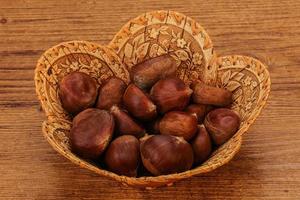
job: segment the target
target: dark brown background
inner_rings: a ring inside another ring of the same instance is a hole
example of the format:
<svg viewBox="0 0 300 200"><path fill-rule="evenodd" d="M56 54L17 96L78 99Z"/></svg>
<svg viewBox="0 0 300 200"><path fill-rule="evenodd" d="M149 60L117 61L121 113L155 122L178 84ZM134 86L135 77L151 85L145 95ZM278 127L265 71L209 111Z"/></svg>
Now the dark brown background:
<svg viewBox="0 0 300 200"><path fill-rule="evenodd" d="M189 199L300 199L300 58L300 1L243 0L235 1L166 1L158 0L137 2L129 0L119 1L110 0L106 1L86 0L68 1L0 0L0 170L0 199L6 200L15 199L80 199ZM219 55L238 54L248 55L258 58L270 66L272 89L268 104L261 115L245 136L241 150L230 163L210 173L179 182L172 187L146 191L125 187L114 181L96 175L71 163L54 151L41 135L41 124L45 116L40 110L36 96L33 78L36 61L44 50L60 42L70 40L87 40L106 45L126 21L146 11L156 9L169 9L178 11L194 18L204 26L213 40L216 51Z"/></svg>

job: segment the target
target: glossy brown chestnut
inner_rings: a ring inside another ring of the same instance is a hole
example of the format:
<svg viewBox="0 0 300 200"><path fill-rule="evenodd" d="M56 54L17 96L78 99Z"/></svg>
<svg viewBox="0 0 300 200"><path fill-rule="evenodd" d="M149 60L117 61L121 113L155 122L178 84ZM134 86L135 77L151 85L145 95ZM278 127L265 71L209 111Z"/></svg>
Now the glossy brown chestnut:
<svg viewBox="0 0 300 200"><path fill-rule="evenodd" d="M142 120L147 121L151 120L155 118L157 114L156 110L156 106L154 104L142 90L133 84L130 84L127 88L123 96L123 103L126 108L130 113L131 114L138 119Z"/></svg>
<svg viewBox="0 0 300 200"><path fill-rule="evenodd" d="M188 105L190 98L191 95L193 91L187 86L186 86L184 82L178 78L174 77L175 78L168 78L159 80L151 89L150 95L152 100L157 106L157 108L160 113L164 113L173 110L182 110Z"/></svg>
<svg viewBox="0 0 300 200"><path fill-rule="evenodd" d="M207 105L201 104L192 104L188 106L185 110L187 113L194 114L196 115L198 122L198 123L202 123L205 117L207 108Z"/></svg>
<svg viewBox="0 0 300 200"><path fill-rule="evenodd" d="M105 162L109 170L117 174L122 175L133 177L136 177L137 173L138 166L140 161L140 147L138 139L137 140L134 136L128 135L124 135L119 137L112 141L107 150L105 154Z"/></svg>
<svg viewBox="0 0 300 200"><path fill-rule="evenodd" d="M213 142L217 145L221 145L225 143L228 140L236 133L239 128L240 124L240 119L239 115L235 112L227 108L218 108L208 113L206 117L205 116L204 124Z"/></svg>
<svg viewBox="0 0 300 200"><path fill-rule="evenodd" d="M194 92L193 93L192 97L194 102L198 104L206 104L218 106L226 106L230 105L233 101L232 94L233 93L223 88L219 88L203 84L204 83L198 82L192 86Z"/></svg>
<svg viewBox="0 0 300 200"><path fill-rule="evenodd" d="M176 69L177 68L175 60L170 56L167 54L164 55L149 59L136 65L131 68L130 74L132 82L140 88L143 89L147 89L149 88L155 83L159 80L168 76L175 75Z"/></svg>
<svg viewBox="0 0 300 200"><path fill-rule="evenodd" d="M196 164L200 164L208 159L212 151L212 147L211 140L207 132L205 127L203 125L199 125L201 126L198 126L198 130L197 135L193 139L191 142L194 154L194 163Z"/></svg>
<svg viewBox="0 0 300 200"><path fill-rule="evenodd" d="M82 72L72 72L66 76L60 81L59 86L59 95L61 100L62 106L66 111L72 114L76 114L84 110L85 109L93 106L96 100L97 96L97 82L93 78L86 74Z"/></svg>
<svg viewBox="0 0 300 200"><path fill-rule="evenodd" d="M125 82L121 79L117 77L110 77L105 83L99 90L99 93L96 107L100 109L104 109L108 110L114 105L118 105L121 103L123 95L127 86Z"/></svg>
<svg viewBox="0 0 300 200"><path fill-rule="evenodd" d="M89 108L79 113L73 120L72 127L70 133L70 141L72 150L76 153L85 158L91 159L95 159L99 157L105 149L109 143L112 137L114 130L114 120L112 115L108 112L104 110L100 110L95 108Z"/></svg>
<svg viewBox="0 0 300 200"><path fill-rule="evenodd" d="M154 175L158 175L176 173L182 172L188 170L192 167L193 161L193 151L191 145L182 138L174 136L166 135L155 135L150 137L145 141L141 143L140 151L141 153L142 161L146 169Z"/></svg>
<svg viewBox="0 0 300 200"><path fill-rule="evenodd" d="M116 129L120 135L132 135L138 138L142 137L144 135L145 131L133 118L131 118L127 112L114 105L115 106L112 106L110 110L115 119Z"/></svg>
<svg viewBox="0 0 300 200"><path fill-rule="evenodd" d="M180 111L173 111L166 113L160 121L159 126L160 133L164 135L172 135L182 137L186 140L188 141L189 140L196 134L197 130L197 118L193 115Z"/></svg>

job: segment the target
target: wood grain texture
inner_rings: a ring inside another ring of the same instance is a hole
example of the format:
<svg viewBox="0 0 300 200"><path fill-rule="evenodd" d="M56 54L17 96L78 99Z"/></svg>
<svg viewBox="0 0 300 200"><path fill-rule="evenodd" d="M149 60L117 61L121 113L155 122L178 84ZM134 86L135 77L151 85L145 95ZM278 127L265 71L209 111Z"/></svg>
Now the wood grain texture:
<svg viewBox="0 0 300 200"><path fill-rule="evenodd" d="M0 0L0 173L0 199L8 200L23 199L178 199L300 199L300 72L299 68L300 62L300 2L291 0L283 2L273 0L243 1L161 1L155 0L138 2L129 0L119 1L73 0L75 1ZM216 51L219 55L240 54L256 57L269 66L272 84L271 94L267 105L258 119L245 136L240 153L228 164L210 173L179 182L172 186L149 191L125 187L114 181L98 176L71 163L56 153L44 139L41 133L41 124L44 119L35 92L33 77L36 61L44 50L60 42L68 40L86 40L106 44L126 21L144 12L158 9L169 9L181 12L195 19L204 26L213 41Z"/></svg>

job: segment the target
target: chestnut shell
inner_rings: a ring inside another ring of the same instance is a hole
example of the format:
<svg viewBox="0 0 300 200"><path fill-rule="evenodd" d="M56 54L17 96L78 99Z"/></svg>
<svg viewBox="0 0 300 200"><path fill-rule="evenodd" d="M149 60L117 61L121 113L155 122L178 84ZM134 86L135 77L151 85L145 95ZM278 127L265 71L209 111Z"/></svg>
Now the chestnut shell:
<svg viewBox="0 0 300 200"><path fill-rule="evenodd" d="M138 138L142 137L143 136L145 132L144 128L135 121L125 110L121 110L120 108L116 106L112 106L110 110L110 111L114 117L116 126L116 130L119 134L120 135L132 135Z"/></svg>
<svg viewBox="0 0 300 200"><path fill-rule="evenodd" d="M193 161L193 151L191 145L182 138L168 135L155 135L149 137L141 143L141 147L140 149L141 153L142 161L146 169L154 175L158 175L176 173L182 172L188 170L192 167Z"/></svg>
<svg viewBox="0 0 300 200"><path fill-rule="evenodd" d="M125 91L127 85L126 84L123 80L117 77L111 77L105 82L103 86L99 88L99 93L96 107L100 109L104 109L108 110L109 109L114 105L120 105L122 101L122 97Z"/></svg>
<svg viewBox="0 0 300 200"><path fill-rule="evenodd" d="M238 114L234 111L231 110L227 108L218 108L208 113L204 121L204 124L211 137L211 138L216 145L221 145L223 144L233 136L238 130L241 122L240 123L240 118Z"/></svg>
<svg viewBox="0 0 300 200"><path fill-rule="evenodd" d="M155 118L157 114L156 110L156 106L154 104L144 92L134 84L130 84L127 88L123 96L123 103L126 108L130 113L131 114L138 119L146 121L149 121Z"/></svg>
<svg viewBox="0 0 300 200"><path fill-rule="evenodd" d="M170 55L166 54L153 58L151 58L140 63L132 67L130 73L131 78L132 82L140 88L144 90L148 89L149 88L159 80L166 77L170 76L175 75L176 69L177 69L176 62Z"/></svg>
<svg viewBox="0 0 300 200"><path fill-rule="evenodd" d="M224 107L230 105L233 101L233 96L232 92L227 90L223 88L221 88L210 86L200 82L198 82L192 85L193 93L192 98L194 103L203 104L213 105L218 106L222 106Z"/></svg>
<svg viewBox="0 0 300 200"><path fill-rule="evenodd" d="M198 131L196 136L195 136L191 142L194 154L194 163L196 164L200 164L208 159L212 151L212 145L210 137L206 129L203 125L202 125L198 127Z"/></svg>
<svg viewBox="0 0 300 200"><path fill-rule="evenodd" d="M67 112L74 115L84 110L85 109L93 106L96 100L97 96L97 81L88 75L82 72L72 72L66 76L60 81L59 86L59 95L61 100L62 106Z"/></svg>
<svg viewBox="0 0 300 200"><path fill-rule="evenodd" d="M85 158L91 159L95 159L99 157L105 149L110 141L112 137L114 130L114 120L112 115L108 112L104 110L100 110L95 108L89 108L79 113L73 120L72 127L70 133L70 140L72 151Z"/></svg>
<svg viewBox="0 0 300 200"><path fill-rule="evenodd" d="M175 78L168 78L159 80L151 89L150 94L151 98L153 101L157 106L159 112L161 113L165 113L172 110L182 110L188 105L190 98L191 95L193 91L181 80L179 78L173 77Z"/></svg>
<svg viewBox="0 0 300 200"><path fill-rule="evenodd" d="M105 154L105 163L110 171L111 171L117 174L122 175L133 177L137 177L137 171L140 160L140 147L138 139L137 140L134 136L128 135L124 135L119 137L112 141L107 150Z"/></svg>
<svg viewBox="0 0 300 200"><path fill-rule="evenodd" d="M188 141L189 140L196 134L197 130L197 120L196 116L180 111L172 111L167 113L166 113L160 121L159 124L159 130L161 134L166 135L172 135L176 136L181 137Z"/></svg>

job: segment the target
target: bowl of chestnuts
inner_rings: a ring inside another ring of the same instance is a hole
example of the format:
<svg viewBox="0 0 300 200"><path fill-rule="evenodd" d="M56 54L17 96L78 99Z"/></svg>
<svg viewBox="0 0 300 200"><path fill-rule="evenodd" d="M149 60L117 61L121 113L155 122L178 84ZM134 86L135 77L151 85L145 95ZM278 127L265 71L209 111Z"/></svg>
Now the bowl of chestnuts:
<svg viewBox="0 0 300 200"><path fill-rule="evenodd" d="M43 122L43 134L54 149L74 163L100 175L114 179L124 184L149 189L165 185L171 185L176 181L213 170L229 162L238 151L242 142L242 136L259 115L267 100L270 90L270 77L266 66L254 58L237 55L218 57L214 51L212 43L208 35L202 27L192 19L182 14L172 11L153 11L139 16L125 24L109 44L105 46L85 41L72 41L59 44L47 50L38 61L35 73L36 90L47 119Z"/></svg>

